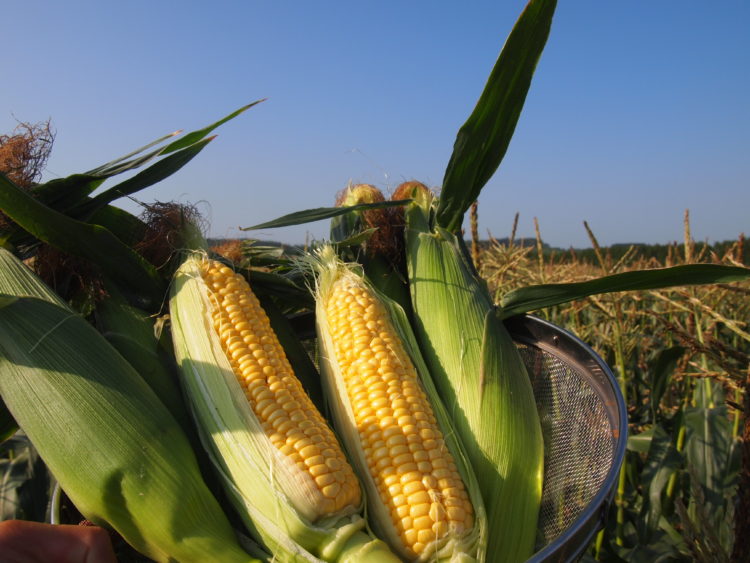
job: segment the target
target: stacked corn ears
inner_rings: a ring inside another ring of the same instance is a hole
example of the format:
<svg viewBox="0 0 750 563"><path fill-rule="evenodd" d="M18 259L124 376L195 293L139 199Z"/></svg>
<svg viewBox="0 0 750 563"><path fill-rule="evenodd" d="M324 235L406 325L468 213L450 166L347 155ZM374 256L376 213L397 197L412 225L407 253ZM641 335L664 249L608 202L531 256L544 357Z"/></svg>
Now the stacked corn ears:
<svg viewBox="0 0 750 563"><path fill-rule="evenodd" d="M367 532L362 516L363 498L360 485L335 436L297 379L267 316L246 280L232 269L197 252L190 252L175 276L170 303L173 340L183 382L203 440L222 478L226 490L249 529L280 561L398 561L385 545Z"/></svg>

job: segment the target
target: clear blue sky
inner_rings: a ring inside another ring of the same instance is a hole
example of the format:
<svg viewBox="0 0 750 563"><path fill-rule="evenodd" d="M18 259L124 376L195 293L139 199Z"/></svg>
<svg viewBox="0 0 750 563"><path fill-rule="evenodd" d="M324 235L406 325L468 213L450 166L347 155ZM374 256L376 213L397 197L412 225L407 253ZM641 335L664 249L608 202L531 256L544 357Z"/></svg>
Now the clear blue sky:
<svg viewBox="0 0 750 563"><path fill-rule="evenodd" d="M142 200L200 202L214 236L238 236L238 229L302 209L332 205L334 194L350 181L373 183L387 192L407 178L439 186L459 127L470 113L506 37L526 2L520 1L329 2L51 1L4 2L0 132L10 132L18 120L35 122L50 118L58 134L45 179L90 169L175 129L196 129L255 99L269 100L218 129L219 137L173 178L140 194ZM501 237L509 234L515 212L520 212L519 236L533 236L533 217L538 217L544 241L556 246L589 246L582 222L586 219L602 243L681 241L684 210L689 208L696 240L728 240L750 231L750 1L634 0L623 2L560 0L547 46L505 160L479 198L480 231ZM294 242L326 236L327 223L257 233L259 237Z"/></svg>

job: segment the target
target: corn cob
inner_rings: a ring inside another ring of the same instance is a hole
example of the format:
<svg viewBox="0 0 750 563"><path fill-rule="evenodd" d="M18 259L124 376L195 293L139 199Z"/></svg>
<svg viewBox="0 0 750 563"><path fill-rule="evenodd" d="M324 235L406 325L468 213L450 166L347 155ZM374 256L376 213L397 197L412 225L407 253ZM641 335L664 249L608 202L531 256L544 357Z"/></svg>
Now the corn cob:
<svg viewBox="0 0 750 563"><path fill-rule="evenodd" d="M334 435L305 393L299 380L294 377L291 367L263 309L244 277L216 261L204 263L201 274L211 292L213 326L219 335L224 350L253 411L271 442L284 455L284 459L295 464L299 471L297 478L304 483L313 502L299 505L300 510L312 509L307 516L313 521L324 515L358 507L361 499L359 484Z"/></svg>
<svg viewBox="0 0 750 563"><path fill-rule="evenodd" d="M199 562L212 560L247 563L253 559L240 548L226 516L202 480L193 451L177 423L142 378L93 327L69 309L14 256L0 248L0 393L9 409L67 495L87 518L101 525L111 526L138 551L157 561Z"/></svg>
<svg viewBox="0 0 750 563"><path fill-rule="evenodd" d="M340 433L367 490L369 511L374 528L401 556L410 561L445 560L481 558L484 520L483 509L474 481L451 431L446 417L436 397L419 358L413 361L414 346L407 353L408 327L402 310L382 296L359 275L350 270L336 258L332 247L326 246L319 252L316 314L325 385Z"/></svg>
<svg viewBox="0 0 750 563"><path fill-rule="evenodd" d="M230 494L249 528L281 560L374 561L395 561L394 557L384 544L363 532L365 522L359 514L362 507L362 496L359 484L334 435L301 387L265 314L245 279L227 267L194 251L189 255L176 274L170 305L175 351L199 427Z"/></svg>

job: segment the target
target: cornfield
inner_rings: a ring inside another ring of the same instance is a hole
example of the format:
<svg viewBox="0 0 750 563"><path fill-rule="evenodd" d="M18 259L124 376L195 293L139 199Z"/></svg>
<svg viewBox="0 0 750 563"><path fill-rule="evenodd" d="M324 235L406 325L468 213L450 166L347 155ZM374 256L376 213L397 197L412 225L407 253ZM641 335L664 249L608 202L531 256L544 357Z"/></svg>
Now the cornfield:
<svg viewBox="0 0 750 563"><path fill-rule="evenodd" d="M741 536L744 524L735 517L740 470L745 388L750 369L749 282L594 295L581 300L544 309L537 314L575 334L593 348L613 368L628 407L630 437L626 459L607 526L587 555L605 560L614 555L629 560L655 560L661 557L701 561L730 561L735 531ZM543 251L540 227L536 222L537 245L520 246L512 234L502 243L492 238L472 255L495 295L531 284L580 282L616 273L696 263L743 265L744 234L726 248L720 255L690 237L689 214L686 210L683 242L670 244L665 262L641 256L633 246L615 261L609 248L600 247L588 224L584 223L592 245L594 260L581 259L579 251Z"/></svg>

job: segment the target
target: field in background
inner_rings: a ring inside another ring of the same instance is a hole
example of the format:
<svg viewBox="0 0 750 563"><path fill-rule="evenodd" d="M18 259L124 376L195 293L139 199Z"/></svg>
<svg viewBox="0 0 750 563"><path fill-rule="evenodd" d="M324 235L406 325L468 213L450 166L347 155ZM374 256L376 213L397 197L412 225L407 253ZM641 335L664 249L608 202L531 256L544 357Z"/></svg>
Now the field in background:
<svg viewBox="0 0 750 563"><path fill-rule="evenodd" d="M608 525L587 556L603 559L656 560L660 557L699 561L730 561L734 539L735 505L741 462L743 392L750 370L750 283L725 284L597 296L540 311L536 314L570 331L587 343L605 359L616 374L628 406L631 439ZM746 266L744 236L712 248L691 239L687 212L683 243L641 252L637 246L601 248L590 229L591 250L559 252L543 246L537 225L537 244L519 245L513 238L481 244L472 239L472 255L482 277L487 281L497 301L506 291L534 284L575 282L630 270L709 262ZM476 228L476 209L472 226Z"/></svg>

